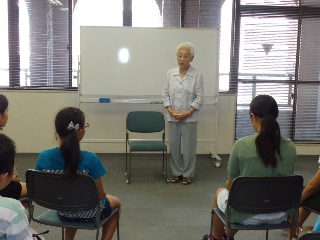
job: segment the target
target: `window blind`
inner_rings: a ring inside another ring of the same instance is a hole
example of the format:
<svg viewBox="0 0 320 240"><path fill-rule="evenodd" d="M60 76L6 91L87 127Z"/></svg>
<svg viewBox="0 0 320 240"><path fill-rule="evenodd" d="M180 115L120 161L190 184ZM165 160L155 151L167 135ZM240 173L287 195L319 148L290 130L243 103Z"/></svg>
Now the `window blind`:
<svg viewBox="0 0 320 240"><path fill-rule="evenodd" d="M254 0L233 1L234 16L232 49L234 57L231 62L230 78L237 94L236 129L236 140L253 132L249 115L249 103L254 96L261 94L268 94L273 96L278 103L280 111L278 120L281 127L282 134L296 141L311 142L320 142L320 100L319 96L320 86L320 47L316 44L320 39L320 12L319 3L310 1L306 2L293 0L272 1Z"/></svg>
<svg viewBox="0 0 320 240"><path fill-rule="evenodd" d="M0 2L0 13L1 18L0 27L2 33L0 37L1 44L0 67L0 88L61 89L70 89L77 88L79 49L80 38L79 33L81 25L149 27L178 27L207 28L220 26L221 0L118 0L114 1L94 0L9 0Z"/></svg>
<svg viewBox="0 0 320 240"><path fill-rule="evenodd" d="M320 2L316 0L166 0L118 0L114 1L94 0L8 0L0 2L0 31L5 34L0 34L0 88L69 89L77 88L79 49L80 40L79 31L81 25L149 27L220 28L221 32L219 45L220 61L220 73L219 87L220 91L229 91L237 94L236 129L236 139L253 132L248 111L248 105L254 96L260 94L270 94L277 100L280 110L279 122L284 135L296 141L320 142L320 101L319 97L320 67L320 48L318 44L320 39Z"/></svg>

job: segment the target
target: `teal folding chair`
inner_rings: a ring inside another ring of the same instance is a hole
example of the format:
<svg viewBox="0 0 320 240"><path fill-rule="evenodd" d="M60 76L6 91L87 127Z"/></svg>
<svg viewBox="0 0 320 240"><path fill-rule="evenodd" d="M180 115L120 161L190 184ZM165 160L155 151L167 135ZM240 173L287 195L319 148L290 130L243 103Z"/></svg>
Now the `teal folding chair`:
<svg viewBox="0 0 320 240"><path fill-rule="evenodd" d="M165 143L165 122L163 113L154 111L135 111L127 113L126 126L126 174L125 172L126 179L126 183L131 183L131 170L132 152L162 152L162 173L166 182L169 182L167 175L167 146ZM142 139L130 139L132 133L137 133L145 138ZM160 137L157 139L146 139L146 134L150 134L152 133Z"/></svg>
<svg viewBox="0 0 320 240"><path fill-rule="evenodd" d="M28 192L28 196L31 201L31 203L28 208L31 221L46 225L58 227L62 227L62 240L64 239L64 228L71 228L96 230L96 240L99 240L99 228L116 215L117 221L117 239L119 240L119 213L117 208L113 209L110 216L100 220L100 202L95 181L90 175L79 175L73 179L65 179L61 173L55 173L39 171L29 169L26 173L26 181ZM81 222L79 221L64 221L59 218L57 214L57 210L69 211L86 210L91 209L96 207L98 208L94 221ZM36 217L34 213L36 205L45 208L45 212Z"/></svg>

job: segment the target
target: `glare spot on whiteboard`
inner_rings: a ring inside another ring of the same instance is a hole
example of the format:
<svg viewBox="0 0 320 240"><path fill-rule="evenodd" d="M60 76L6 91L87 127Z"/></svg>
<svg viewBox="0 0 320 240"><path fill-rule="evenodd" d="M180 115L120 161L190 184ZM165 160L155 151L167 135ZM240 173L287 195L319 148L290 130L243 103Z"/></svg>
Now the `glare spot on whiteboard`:
<svg viewBox="0 0 320 240"><path fill-rule="evenodd" d="M119 50L118 57L118 61L121 63L126 64L129 60L129 50L126 48L122 48Z"/></svg>

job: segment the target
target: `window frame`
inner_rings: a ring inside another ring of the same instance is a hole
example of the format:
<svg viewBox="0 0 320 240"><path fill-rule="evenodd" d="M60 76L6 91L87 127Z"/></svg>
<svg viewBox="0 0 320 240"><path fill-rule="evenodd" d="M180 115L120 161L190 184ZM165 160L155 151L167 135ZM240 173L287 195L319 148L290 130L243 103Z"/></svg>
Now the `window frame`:
<svg viewBox="0 0 320 240"><path fill-rule="evenodd" d="M237 122L243 121L246 122L245 119L240 120L241 116L238 112L240 108L245 106L248 108L248 104L238 104L239 83L243 82L255 84L259 84L264 82L268 82L267 80L263 81L256 79L256 76L252 76L251 80L242 78L241 74L239 71L240 53L241 21L242 17L251 16L266 16L270 17L274 16L279 17L284 17L297 19L298 25L296 57L295 71L290 80L282 81L284 80L272 80L273 83L279 83L288 84L292 92L288 91L288 106L292 107L292 113L291 118L288 124L292 125L291 131L288 137L296 142L309 143L318 143L319 141L308 140L304 141L299 140L295 140L296 136L296 125L298 89L300 85L316 84L320 86L320 81L300 80L299 77L300 51L301 31L302 20L306 18L320 18L320 7L302 6L300 1L300 6L282 6L276 5L272 6L268 5L241 5L241 1L233 0L232 15L232 33L230 57L230 74L229 85L230 93L237 94L236 112L235 139L236 140L250 133L242 135L237 133ZM257 95L255 88L253 86L251 96L253 97ZM290 99L292 99L292 105Z"/></svg>

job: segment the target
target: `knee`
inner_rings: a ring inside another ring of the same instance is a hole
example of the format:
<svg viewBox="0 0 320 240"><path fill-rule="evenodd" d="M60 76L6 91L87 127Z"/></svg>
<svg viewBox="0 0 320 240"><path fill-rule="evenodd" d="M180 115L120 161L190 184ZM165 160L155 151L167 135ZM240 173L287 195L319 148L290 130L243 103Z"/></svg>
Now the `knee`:
<svg viewBox="0 0 320 240"><path fill-rule="evenodd" d="M109 201L112 208L117 208L120 213L121 210L121 203L119 199L119 198L116 197L111 195L107 195L107 197Z"/></svg>
<svg viewBox="0 0 320 240"><path fill-rule="evenodd" d="M118 206L116 206L118 209L120 214L121 210L121 203L119 199L117 197L117 204L116 205Z"/></svg>
<svg viewBox="0 0 320 240"><path fill-rule="evenodd" d="M218 189L217 190L215 194L213 206L216 207L217 207L217 199L220 192L226 188L220 188Z"/></svg>

